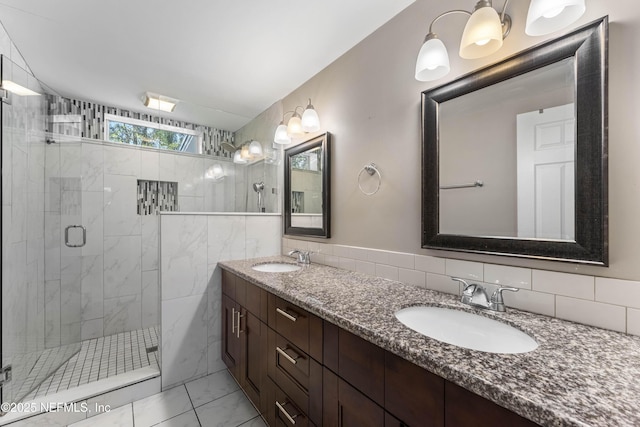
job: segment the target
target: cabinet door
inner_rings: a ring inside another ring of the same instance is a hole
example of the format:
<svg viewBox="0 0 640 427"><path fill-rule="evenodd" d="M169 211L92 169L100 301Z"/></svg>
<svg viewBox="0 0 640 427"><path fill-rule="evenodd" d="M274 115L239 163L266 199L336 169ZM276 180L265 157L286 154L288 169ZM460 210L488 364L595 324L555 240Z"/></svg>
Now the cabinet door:
<svg viewBox="0 0 640 427"><path fill-rule="evenodd" d="M227 295L222 295L221 313L222 319L222 359L234 377L240 382L241 346L241 342L238 336L237 323L239 315L239 305L232 300Z"/></svg>
<svg viewBox="0 0 640 427"><path fill-rule="evenodd" d="M386 410L394 415L410 426L440 427L444 426L444 379L431 373L424 369L389 352L385 352L385 399L384 406Z"/></svg>
<svg viewBox="0 0 640 427"><path fill-rule="evenodd" d="M383 427L385 423L385 414L383 409L359 391L337 376L329 370L325 368L323 372L323 424L340 427Z"/></svg>
<svg viewBox="0 0 640 427"><path fill-rule="evenodd" d="M256 407L263 413L266 407L266 396L263 385L265 381L267 362L266 354L267 352L267 327L258 318L248 311L243 309L243 313L240 322L240 337L243 347L242 351L241 374L241 384L245 392Z"/></svg>
<svg viewBox="0 0 640 427"><path fill-rule="evenodd" d="M498 426L521 427L533 427L538 425L488 400L450 382L446 380L445 385L445 426L450 427L462 427L486 425L489 419L492 425Z"/></svg>

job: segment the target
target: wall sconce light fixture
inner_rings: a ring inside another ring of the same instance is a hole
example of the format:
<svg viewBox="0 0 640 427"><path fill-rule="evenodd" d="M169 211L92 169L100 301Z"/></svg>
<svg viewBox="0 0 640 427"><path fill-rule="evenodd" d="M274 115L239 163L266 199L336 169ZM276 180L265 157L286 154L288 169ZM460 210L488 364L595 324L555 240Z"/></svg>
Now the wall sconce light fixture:
<svg viewBox="0 0 640 427"><path fill-rule="evenodd" d="M417 57L415 72L415 79L421 81L432 81L445 76L450 70L449 58L447 50L444 44L431 29L437 20L449 15L462 13L470 16L463 31L459 49L459 56L465 59L475 59L490 55L500 49L511 28L511 19L505 11L510 0L506 0L500 14L493 8L491 0L480 0L476 4L473 12L461 10L453 10L442 13L431 21L428 32ZM578 20L586 10L585 0L531 0L529 7L525 31L526 35L535 36L547 34L563 28Z"/></svg>
<svg viewBox="0 0 640 427"><path fill-rule="evenodd" d="M245 164L252 160L256 160L263 157L263 151L262 144L254 139L244 142L241 147L237 149L234 153L233 161L237 164Z"/></svg>
<svg viewBox="0 0 640 427"><path fill-rule="evenodd" d="M309 99L308 105L303 111L302 116L296 112L304 107L298 106L292 111L284 112L282 120L275 131L274 142L280 144L287 144L291 143L291 138L302 135L305 133L320 131L320 122L319 117ZM284 119L287 114L293 114L285 126Z"/></svg>
<svg viewBox="0 0 640 427"><path fill-rule="evenodd" d="M144 97L143 101L145 106L152 109L159 110L167 112L173 112L176 105L179 101L165 96L154 94L147 92Z"/></svg>

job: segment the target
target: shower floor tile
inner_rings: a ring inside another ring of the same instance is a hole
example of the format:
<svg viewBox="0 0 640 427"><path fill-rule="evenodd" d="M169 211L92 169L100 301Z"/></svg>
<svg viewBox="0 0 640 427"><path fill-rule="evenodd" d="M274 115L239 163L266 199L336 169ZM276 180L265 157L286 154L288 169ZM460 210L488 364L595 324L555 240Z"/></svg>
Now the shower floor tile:
<svg viewBox="0 0 640 427"><path fill-rule="evenodd" d="M38 378L39 366L45 366L50 363L46 356L59 357L58 351L46 352L38 361L24 385L31 387L35 384L39 384L37 388L33 389L23 400L27 401L100 380L115 375L149 366L159 370L158 351L158 335L157 326L104 337L86 340L81 343L80 351L54 372L45 379Z"/></svg>

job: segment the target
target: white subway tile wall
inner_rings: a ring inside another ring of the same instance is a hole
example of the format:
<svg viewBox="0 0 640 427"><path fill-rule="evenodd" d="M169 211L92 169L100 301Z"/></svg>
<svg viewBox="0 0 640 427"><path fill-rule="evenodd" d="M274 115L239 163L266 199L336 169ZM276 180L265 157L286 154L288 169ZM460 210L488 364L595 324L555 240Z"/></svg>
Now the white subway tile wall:
<svg viewBox="0 0 640 427"><path fill-rule="evenodd" d="M450 277L456 277L482 283L491 291L498 286L510 286L520 288L519 292L504 293L505 303L509 307L598 327L640 336L640 282L634 281L548 271L427 256L422 255L305 241L283 237L282 242L282 253L286 255L290 251L295 249L310 250L312 262L349 270L354 270L361 273L397 281L442 292L459 295L462 287Z"/></svg>

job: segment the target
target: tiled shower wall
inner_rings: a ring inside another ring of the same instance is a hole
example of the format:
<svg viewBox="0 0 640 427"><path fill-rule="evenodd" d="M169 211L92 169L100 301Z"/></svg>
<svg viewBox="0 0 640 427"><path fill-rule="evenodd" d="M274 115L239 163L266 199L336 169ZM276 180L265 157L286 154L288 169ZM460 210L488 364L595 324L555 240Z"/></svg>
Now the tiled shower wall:
<svg viewBox="0 0 640 427"><path fill-rule="evenodd" d="M46 306L47 346L63 345L77 335L84 340L157 325L160 321L158 311L158 215L137 215L137 181L142 180L175 182L178 186L178 203L180 211L230 211L235 207L235 165L225 160L87 140L54 135L55 143L47 146L46 245L48 263L47 278L52 297L61 300L61 305ZM87 244L81 248L68 248L63 243L63 229L70 224L83 224L87 230ZM221 163L227 176L221 181L206 179L207 171L215 163Z"/></svg>
<svg viewBox="0 0 640 427"><path fill-rule="evenodd" d="M442 292L461 295L460 283L452 281L450 277L459 277L475 283L481 283L492 292L499 286L513 286L521 289L516 293L504 293L506 306L527 311L630 334L640 336L640 283L633 281L508 266L357 247L319 243L302 240L282 238L282 254L294 249L312 250L312 262L367 274Z"/></svg>
<svg viewBox="0 0 640 427"><path fill-rule="evenodd" d="M161 251L162 267L161 302L162 306L161 351L162 388L166 389L224 368L221 358L221 274L216 262L223 260L233 260L276 255L280 253L282 219L280 215L268 214L161 214Z"/></svg>

